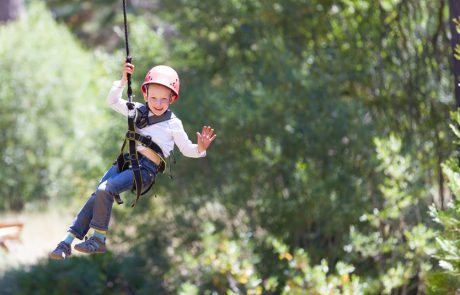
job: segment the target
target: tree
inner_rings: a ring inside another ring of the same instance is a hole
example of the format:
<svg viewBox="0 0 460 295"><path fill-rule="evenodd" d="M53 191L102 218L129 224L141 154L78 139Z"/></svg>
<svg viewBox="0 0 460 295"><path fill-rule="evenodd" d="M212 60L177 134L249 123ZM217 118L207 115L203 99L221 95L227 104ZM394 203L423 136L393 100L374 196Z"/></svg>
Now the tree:
<svg viewBox="0 0 460 295"><path fill-rule="evenodd" d="M452 64L452 70L454 78L454 82L456 107L459 108L460 106L460 44L460 2L455 0L449 0L449 5L450 19L449 23L451 35L451 45L453 53Z"/></svg>

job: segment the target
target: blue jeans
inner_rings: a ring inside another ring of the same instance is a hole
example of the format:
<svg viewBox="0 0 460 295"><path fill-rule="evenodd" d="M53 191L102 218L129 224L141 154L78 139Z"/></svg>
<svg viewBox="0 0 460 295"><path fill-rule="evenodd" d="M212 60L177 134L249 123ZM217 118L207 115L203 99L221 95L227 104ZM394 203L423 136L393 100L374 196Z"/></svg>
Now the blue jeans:
<svg viewBox="0 0 460 295"><path fill-rule="evenodd" d="M80 210L69 230L73 234L79 239L82 240L90 228L106 231L108 230L111 213L114 200L114 196L131 189L133 184L133 173L130 168L124 171L120 172L115 163L105 174L100 181L95 191ZM142 185L143 189L148 188L153 182L158 171L158 166L140 153L138 153L142 176Z"/></svg>

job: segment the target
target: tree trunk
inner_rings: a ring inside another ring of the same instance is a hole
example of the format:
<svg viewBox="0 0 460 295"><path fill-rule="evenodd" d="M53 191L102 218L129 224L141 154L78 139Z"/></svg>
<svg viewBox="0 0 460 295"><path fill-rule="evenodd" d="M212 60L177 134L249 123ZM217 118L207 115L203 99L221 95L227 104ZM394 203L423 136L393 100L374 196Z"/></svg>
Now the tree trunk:
<svg viewBox="0 0 460 295"><path fill-rule="evenodd" d="M459 81L460 75L460 1L456 0L449 0L449 12L450 16L449 20L449 24L452 37L451 39L452 55L452 68L454 79L455 94L456 108L456 112L460 107L460 79ZM460 155L457 159L459 167L460 165ZM458 45L458 52L455 51ZM455 198L454 193L451 197Z"/></svg>
<svg viewBox="0 0 460 295"><path fill-rule="evenodd" d="M445 204L444 187L444 177L442 169L442 160L443 162L441 155L438 155L438 171L439 177L438 175L439 187L439 198L440 208L444 209L445 208ZM458 109L458 104L457 107Z"/></svg>
<svg viewBox="0 0 460 295"><path fill-rule="evenodd" d="M452 37L451 42L453 53L452 57L453 64L452 69L454 77L455 91L456 109L460 108L460 85L459 87L460 79L459 81L460 73L460 59L455 57L456 51L455 52L456 46L460 46L460 35L457 29L458 27L460 31L460 1L456 0L449 0L450 21L449 23ZM460 51L459 53L456 55L460 55Z"/></svg>
<svg viewBox="0 0 460 295"><path fill-rule="evenodd" d="M23 9L23 0L0 0L0 23L4 22L8 22L8 21L17 19L19 16Z"/></svg>

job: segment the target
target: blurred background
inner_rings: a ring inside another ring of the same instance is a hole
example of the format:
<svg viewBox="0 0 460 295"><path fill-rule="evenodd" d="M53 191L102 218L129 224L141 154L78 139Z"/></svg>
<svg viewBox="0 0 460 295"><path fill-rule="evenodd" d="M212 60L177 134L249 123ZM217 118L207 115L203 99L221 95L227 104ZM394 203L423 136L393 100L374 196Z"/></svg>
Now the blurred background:
<svg viewBox="0 0 460 295"><path fill-rule="evenodd" d="M143 101L139 87L147 70L160 63L174 66L181 78L181 99L171 108L182 120L192 142L203 125L212 125L218 134L205 159L188 159L175 150L176 163L171 162L173 178L160 174L153 190L132 209L133 193L124 194L125 205L115 205L108 240L109 254L88 256L75 254L63 262L50 261L47 255L65 235L67 228L119 151L127 127L126 120L106 106L105 100L112 81L120 79L125 56L122 1L1 0L0 13L0 294L460 294L460 205L457 198L460 187L458 143L460 115L456 112L455 71L459 56L460 8L454 1L380 0L234 0L220 1L198 0L127 0L130 50L136 69L133 79L135 100Z"/></svg>

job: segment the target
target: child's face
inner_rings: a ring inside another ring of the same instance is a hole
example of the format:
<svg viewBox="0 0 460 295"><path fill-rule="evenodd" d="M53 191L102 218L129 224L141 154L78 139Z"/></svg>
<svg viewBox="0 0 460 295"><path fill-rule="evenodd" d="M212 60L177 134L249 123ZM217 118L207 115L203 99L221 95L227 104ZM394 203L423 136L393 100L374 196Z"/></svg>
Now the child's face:
<svg viewBox="0 0 460 295"><path fill-rule="evenodd" d="M149 84L147 88L147 98L146 100L151 111L154 115L159 116L163 114L168 109L172 99L172 91L168 88L164 86L157 84Z"/></svg>

